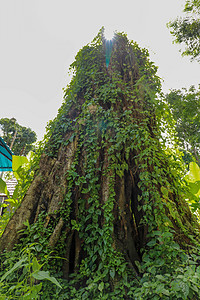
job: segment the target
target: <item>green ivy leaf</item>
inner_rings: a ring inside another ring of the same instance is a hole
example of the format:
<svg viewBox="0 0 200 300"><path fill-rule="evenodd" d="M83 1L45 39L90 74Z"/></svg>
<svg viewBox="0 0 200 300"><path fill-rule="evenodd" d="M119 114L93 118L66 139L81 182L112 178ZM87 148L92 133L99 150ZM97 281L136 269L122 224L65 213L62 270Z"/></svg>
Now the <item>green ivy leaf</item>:
<svg viewBox="0 0 200 300"><path fill-rule="evenodd" d="M110 271L110 275L113 280L115 276L115 269L113 267Z"/></svg>
<svg viewBox="0 0 200 300"><path fill-rule="evenodd" d="M146 244L150 247L152 247L156 245L156 241L157 240L153 239Z"/></svg>
<svg viewBox="0 0 200 300"><path fill-rule="evenodd" d="M102 292L104 288L104 282L101 282L98 286L99 291L101 291Z"/></svg>

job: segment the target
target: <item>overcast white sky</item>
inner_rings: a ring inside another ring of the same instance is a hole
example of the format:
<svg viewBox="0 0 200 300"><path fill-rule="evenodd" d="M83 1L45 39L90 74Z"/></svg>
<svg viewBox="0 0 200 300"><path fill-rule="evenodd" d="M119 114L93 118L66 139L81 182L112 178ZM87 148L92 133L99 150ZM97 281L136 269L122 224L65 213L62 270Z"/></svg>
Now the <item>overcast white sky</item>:
<svg viewBox="0 0 200 300"><path fill-rule="evenodd" d="M200 82L200 65L196 62L191 63L189 58L182 58L178 51L179 47L172 44L173 38L166 27L166 23L181 14L185 0L125 0L121 1L113 0L40 0L0 0L0 118L7 117L15 117L20 125L29 127L37 133L38 139L42 139L47 122L55 117L62 102L63 94L62 88L66 86L70 79L68 73L69 65L73 62L77 51L94 38L102 26L119 31L125 31L130 39L138 42L141 47L149 48L151 60L159 67L158 73L164 80L163 89L166 93L169 89L187 87L193 84L197 86Z"/></svg>

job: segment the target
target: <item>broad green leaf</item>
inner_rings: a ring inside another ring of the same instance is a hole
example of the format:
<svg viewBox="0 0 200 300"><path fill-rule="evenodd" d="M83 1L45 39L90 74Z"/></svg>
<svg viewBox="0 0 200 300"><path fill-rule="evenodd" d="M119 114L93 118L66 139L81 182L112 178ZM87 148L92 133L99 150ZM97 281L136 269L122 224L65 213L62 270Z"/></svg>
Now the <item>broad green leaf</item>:
<svg viewBox="0 0 200 300"><path fill-rule="evenodd" d="M162 294L163 294L167 296L171 295L170 294L168 290L164 289L162 290Z"/></svg>
<svg viewBox="0 0 200 300"><path fill-rule="evenodd" d="M115 269L113 267L110 271L110 275L113 280L115 276Z"/></svg>
<svg viewBox="0 0 200 300"><path fill-rule="evenodd" d="M34 272L39 271L41 267L41 266L38 262L36 257L34 257L32 263L32 267Z"/></svg>
<svg viewBox="0 0 200 300"><path fill-rule="evenodd" d="M17 169L21 166L26 163L28 163L28 159L27 158L23 156L19 156L13 155L12 158L12 169L13 171L17 171Z"/></svg>
<svg viewBox="0 0 200 300"><path fill-rule="evenodd" d="M153 241L153 239L146 244L150 247L152 247L156 245L156 240L154 239Z"/></svg>
<svg viewBox="0 0 200 300"><path fill-rule="evenodd" d="M93 286L94 288L96 284L94 283L90 283L92 284L89 284L88 288L89 290L93 288Z"/></svg>
<svg viewBox="0 0 200 300"><path fill-rule="evenodd" d="M0 180L0 193L7 194L5 195L9 196L9 192L8 192L6 183L1 177Z"/></svg>
<svg viewBox="0 0 200 300"><path fill-rule="evenodd" d="M98 286L99 291L101 291L102 292L104 288L104 282L101 282Z"/></svg>
<svg viewBox="0 0 200 300"><path fill-rule="evenodd" d="M195 195L196 194L199 192L200 188L200 181L195 181L197 182L189 182L189 184L190 192Z"/></svg>
<svg viewBox="0 0 200 300"><path fill-rule="evenodd" d="M158 286L157 284L156 293L161 294L162 294L165 289L164 286L165 285L160 283Z"/></svg>
<svg viewBox="0 0 200 300"><path fill-rule="evenodd" d="M56 279L56 278L50 276L49 272L47 271L38 271L36 272L35 272L31 274L32 276L33 277L38 280L42 280L46 279L57 285L58 287L62 288L62 287Z"/></svg>
<svg viewBox="0 0 200 300"><path fill-rule="evenodd" d="M193 193L191 194L198 196L196 197L200 196L198 195L200 191L199 192L200 188L200 181L195 181L197 182L189 182L190 193Z"/></svg>
<svg viewBox="0 0 200 300"><path fill-rule="evenodd" d="M186 177L186 181L187 180L191 182L193 182L200 181L200 169L198 165L194 162L191 162L189 165L189 173Z"/></svg>
<svg viewBox="0 0 200 300"><path fill-rule="evenodd" d="M156 275L155 277L160 280L165 281L166 280L164 276L160 275Z"/></svg>

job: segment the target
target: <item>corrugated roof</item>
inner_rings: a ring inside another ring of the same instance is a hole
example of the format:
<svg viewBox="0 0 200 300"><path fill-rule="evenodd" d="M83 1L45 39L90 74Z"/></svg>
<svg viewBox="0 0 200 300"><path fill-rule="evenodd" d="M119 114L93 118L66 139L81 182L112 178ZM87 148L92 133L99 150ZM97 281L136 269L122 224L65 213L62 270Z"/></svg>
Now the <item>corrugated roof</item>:
<svg viewBox="0 0 200 300"><path fill-rule="evenodd" d="M9 191L10 195L11 196L12 196L15 189L16 184L18 183L16 179L15 178L5 181L7 185L7 190ZM6 197L6 195L2 193L0 193L0 197Z"/></svg>
<svg viewBox="0 0 200 300"><path fill-rule="evenodd" d="M12 152L8 146L0 136L0 171L12 171L12 157L13 153Z"/></svg>

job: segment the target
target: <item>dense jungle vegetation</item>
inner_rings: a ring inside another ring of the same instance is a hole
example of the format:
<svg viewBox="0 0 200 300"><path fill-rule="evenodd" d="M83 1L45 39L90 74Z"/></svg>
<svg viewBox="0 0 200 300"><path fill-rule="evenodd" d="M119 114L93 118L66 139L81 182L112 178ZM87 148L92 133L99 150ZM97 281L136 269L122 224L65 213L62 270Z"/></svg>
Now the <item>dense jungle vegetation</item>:
<svg viewBox="0 0 200 300"><path fill-rule="evenodd" d="M130 41L125 33L116 33L112 41L105 40L103 27L93 41L80 50L71 66L72 78L71 82L64 91L64 100L56 118L48 124L45 139L36 146L36 151L29 153L29 162L19 167L14 173L19 182L13 197L9 197L4 181L0 179L0 191L8 194L8 204L11 209L5 211L0 220L0 300L13 299L160 299L200 299L200 203L200 163L199 150L200 145L199 132L200 89L193 86L189 89L173 90L165 96L162 92L160 79L157 75L157 68L150 60L148 51L139 47L135 41ZM182 53L198 60L200 52L199 44L199 18L200 0L186 1L185 10L186 18L176 20L168 24L177 43L185 43L187 49Z"/></svg>

